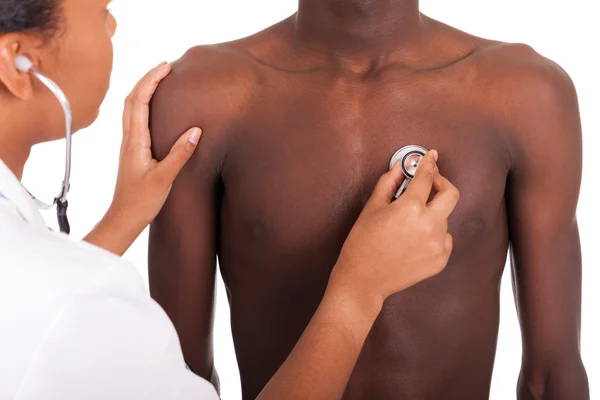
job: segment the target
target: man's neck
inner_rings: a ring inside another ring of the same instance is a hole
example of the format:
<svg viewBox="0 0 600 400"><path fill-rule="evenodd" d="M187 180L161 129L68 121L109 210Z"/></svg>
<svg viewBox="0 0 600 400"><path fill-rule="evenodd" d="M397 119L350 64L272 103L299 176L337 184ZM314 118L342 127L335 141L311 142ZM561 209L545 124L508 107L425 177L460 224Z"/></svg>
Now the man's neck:
<svg viewBox="0 0 600 400"><path fill-rule="evenodd" d="M421 26L421 15L419 11L419 0L300 0L298 12L296 19L296 35L298 39L318 51L324 52L330 55L343 58L375 58L383 56L388 52L402 43L412 39L419 34Z"/></svg>

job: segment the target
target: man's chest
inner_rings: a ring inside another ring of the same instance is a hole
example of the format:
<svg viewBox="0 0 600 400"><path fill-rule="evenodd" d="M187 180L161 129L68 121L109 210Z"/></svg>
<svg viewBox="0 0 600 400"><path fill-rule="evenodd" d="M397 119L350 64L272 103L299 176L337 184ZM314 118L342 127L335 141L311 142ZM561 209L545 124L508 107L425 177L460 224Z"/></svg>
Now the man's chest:
<svg viewBox="0 0 600 400"><path fill-rule="evenodd" d="M478 112L476 106L468 107L464 98L457 97L444 90L420 92L414 88L404 90L397 86L388 89L399 93L387 93L381 88L376 91L337 93L307 90L287 96L281 95L266 96L230 143L222 172L226 218L223 222L237 227L236 231L242 236L276 248L305 249L327 241L337 243L344 238L369 197L379 177L387 170L392 156L399 148L413 144L440 151L439 167L442 173L458 187L463 197L450 221L450 230L458 239L458 245L467 245L495 228L500 214L504 209L504 191L510 161L505 144L495 127Z"/></svg>

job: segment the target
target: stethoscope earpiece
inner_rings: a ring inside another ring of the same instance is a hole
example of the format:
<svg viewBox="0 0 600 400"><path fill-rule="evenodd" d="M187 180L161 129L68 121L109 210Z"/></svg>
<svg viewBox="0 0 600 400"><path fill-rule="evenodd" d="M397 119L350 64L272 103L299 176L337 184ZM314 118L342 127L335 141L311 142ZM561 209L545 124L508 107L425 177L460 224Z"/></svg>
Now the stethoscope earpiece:
<svg viewBox="0 0 600 400"><path fill-rule="evenodd" d="M402 195L410 182L414 177L419 164L422 159L428 151L426 148L416 145L409 145L398 150L392 157L389 167L391 170L399 161L403 173L406 178L393 198L396 199Z"/></svg>
<svg viewBox="0 0 600 400"><path fill-rule="evenodd" d="M33 64L31 60L27 57L23 55L20 55L15 58L15 67L20 71L28 74L33 67Z"/></svg>

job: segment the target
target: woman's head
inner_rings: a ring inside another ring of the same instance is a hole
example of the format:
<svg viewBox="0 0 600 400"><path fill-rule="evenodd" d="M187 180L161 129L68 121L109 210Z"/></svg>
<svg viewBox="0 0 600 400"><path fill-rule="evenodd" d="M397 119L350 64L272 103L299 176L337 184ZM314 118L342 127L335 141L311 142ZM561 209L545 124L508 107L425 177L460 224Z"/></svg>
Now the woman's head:
<svg viewBox="0 0 600 400"><path fill-rule="evenodd" d="M0 3L0 34L16 32L36 31L41 32L50 33L58 27L60 16L60 5L59 0L2 0Z"/></svg>
<svg viewBox="0 0 600 400"><path fill-rule="evenodd" d="M37 142L59 138L64 135L64 122L58 104L52 95L31 75L18 72L14 65L15 56L25 55L31 59L36 69L48 76L61 87L71 102L75 130L86 127L96 119L100 105L108 89L113 57L112 40L116 27L116 21L107 8L109 0L0 0L0 99L4 107L14 105L16 110L28 111L14 118L40 118L44 129L37 129L39 137L31 139Z"/></svg>

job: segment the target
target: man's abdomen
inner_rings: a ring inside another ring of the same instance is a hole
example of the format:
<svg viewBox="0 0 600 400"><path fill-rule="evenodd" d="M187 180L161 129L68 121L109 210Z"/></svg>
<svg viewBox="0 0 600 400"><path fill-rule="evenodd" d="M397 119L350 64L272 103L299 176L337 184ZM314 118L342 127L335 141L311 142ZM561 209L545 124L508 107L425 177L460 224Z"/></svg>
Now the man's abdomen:
<svg viewBox="0 0 600 400"><path fill-rule="evenodd" d="M493 286L468 289L447 281L434 279L389 299L366 342L345 394L344 400L380 399L385 400L483 400L488 398L498 331L498 292Z"/></svg>
<svg viewBox="0 0 600 400"><path fill-rule="evenodd" d="M500 224L498 233L487 235L485 239L461 249L461 240L448 266L440 275L395 295L388 299L365 344L346 392L345 400L371 399L384 400L420 399L453 400L487 399L497 338L499 284L506 258L507 241L505 231ZM288 249L277 246L237 246L231 240L222 248L220 266L230 295L232 328L245 399L254 399L288 356L318 307L341 245L333 240L314 244L312 251ZM225 226L224 233L231 231ZM246 243L253 243L248 237Z"/></svg>

